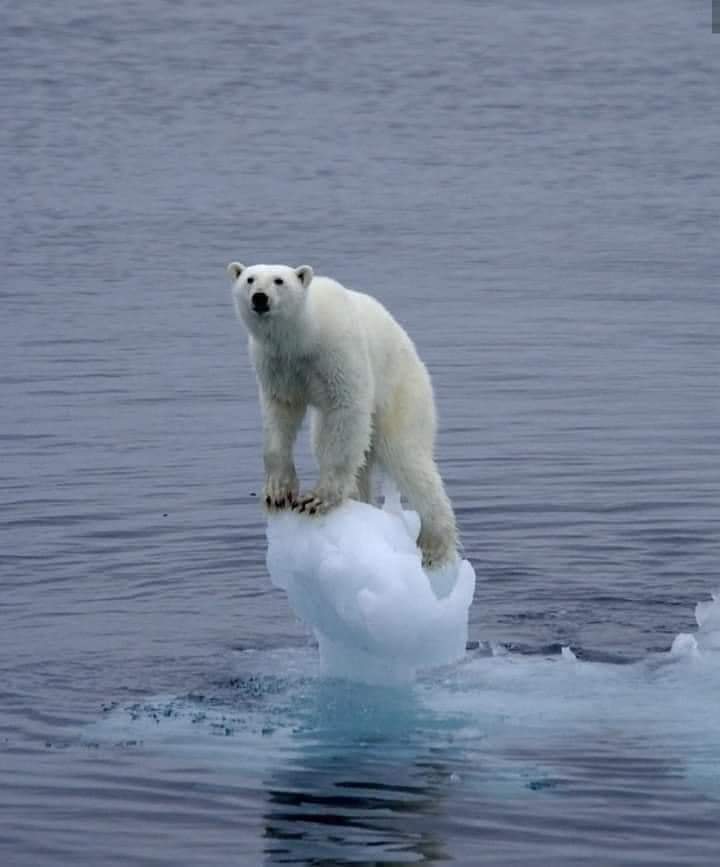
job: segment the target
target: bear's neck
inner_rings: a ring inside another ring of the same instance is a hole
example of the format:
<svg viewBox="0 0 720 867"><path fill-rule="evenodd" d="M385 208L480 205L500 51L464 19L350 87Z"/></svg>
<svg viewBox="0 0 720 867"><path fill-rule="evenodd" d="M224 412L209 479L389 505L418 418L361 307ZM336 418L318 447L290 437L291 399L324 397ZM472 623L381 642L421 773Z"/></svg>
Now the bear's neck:
<svg viewBox="0 0 720 867"><path fill-rule="evenodd" d="M260 322L251 332L256 348L267 355L278 356L289 359L298 359L306 357L310 354L312 342L312 331L307 328L302 316L301 320L284 317L279 317Z"/></svg>

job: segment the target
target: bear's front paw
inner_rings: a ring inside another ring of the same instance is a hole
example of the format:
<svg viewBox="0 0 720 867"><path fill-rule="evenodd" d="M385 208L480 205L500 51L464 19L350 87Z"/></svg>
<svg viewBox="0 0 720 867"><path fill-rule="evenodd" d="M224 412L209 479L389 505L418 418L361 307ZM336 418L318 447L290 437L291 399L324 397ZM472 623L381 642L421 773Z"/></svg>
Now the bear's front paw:
<svg viewBox="0 0 720 867"><path fill-rule="evenodd" d="M265 503L266 507L269 511L278 510L288 507L293 507L297 501L298 489L297 480L292 478L284 477L269 477L266 481L264 492Z"/></svg>
<svg viewBox="0 0 720 867"><path fill-rule="evenodd" d="M304 512L311 515L320 514L324 514L339 505L344 499L342 495L339 491L319 487L298 498L291 507L299 512Z"/></svg>

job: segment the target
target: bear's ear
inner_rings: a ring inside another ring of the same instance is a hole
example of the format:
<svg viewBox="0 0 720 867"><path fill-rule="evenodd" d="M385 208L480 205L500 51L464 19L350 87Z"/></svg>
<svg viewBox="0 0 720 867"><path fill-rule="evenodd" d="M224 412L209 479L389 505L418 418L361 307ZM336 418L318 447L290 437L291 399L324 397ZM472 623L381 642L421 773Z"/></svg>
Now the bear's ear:
<svg viewBox="0 0 720 867"><path fill-rule="evenodd" d="M245 270L246 266L236 261L230 263L227 267L227 272L231 277L233 281L236 281L242 273Z"/></svg>
<svg viewBox="0 0 720 867"><path fill-rule="evenodd" d="M304 265L295 269L295 272L304 288L307 288L310 284L313 278L313 269L309 266Z"/></svg>

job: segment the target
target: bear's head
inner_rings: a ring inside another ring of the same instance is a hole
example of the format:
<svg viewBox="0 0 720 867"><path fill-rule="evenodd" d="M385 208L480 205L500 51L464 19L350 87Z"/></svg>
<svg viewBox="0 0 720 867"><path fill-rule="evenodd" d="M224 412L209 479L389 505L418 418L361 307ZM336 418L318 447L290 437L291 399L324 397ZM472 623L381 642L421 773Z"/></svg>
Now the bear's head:
<svg viewBox="0 0 720 867"><path fill-rule="evenodd" d="M260 336L271 327L273 322L290 319L296 319L305 300L305 293L313 278L313 270L308 266L301 266L297 268L281 265L268 265L260 264L248 267L238 262L231 262L227 268L233 282L232 292L235 308L238 315L253 335Z"/></svg>

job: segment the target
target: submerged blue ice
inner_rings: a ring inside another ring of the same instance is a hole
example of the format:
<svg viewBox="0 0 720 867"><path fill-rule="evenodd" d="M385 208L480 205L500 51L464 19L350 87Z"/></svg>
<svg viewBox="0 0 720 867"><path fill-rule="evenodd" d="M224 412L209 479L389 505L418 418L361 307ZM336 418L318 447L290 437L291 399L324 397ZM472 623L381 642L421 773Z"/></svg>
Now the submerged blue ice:
<svg viewBox="0 0 720 867"><path fill-rule="evenodd" d="M683 776L692 788L720 797L720 748L717 742L717 696L720 689L720 594L696 607L697 630L677 637L670 650L624 665L579 660L569 649L554 655L523 655L483 644L452 665L420 674L411 684L370 685L324 676L315 647L236 651L230 676L204 684L195 692L157 696L109 709L103 720L85 730L84 740L95 745L108 742L134 748L179 751L222 771L245 773L261 779L285 767L310 766L357 754L382 767L405 767L414 755L447 765L447 780L460 785L514 794L573 783L582 756L592 765L593 757L623 754L643 767Z"/></svg>
<svg viewBox="0 0 720 867"><path fill-rule="evenodd" d="M273 583L284 590L294 611L313 631L318 641L322 668L326 674L368 683L392 683L412 681L417 671L455 662L465 655L468 631L468 612L474 596L475 574L470 562L459 559L442 569L424 571L415 541L419 530L417 513L400 510L399 502L391 498L384 509L351 500L327 515L314 518L288 511L269 517L267 564Z"/></svg>

